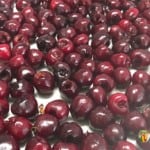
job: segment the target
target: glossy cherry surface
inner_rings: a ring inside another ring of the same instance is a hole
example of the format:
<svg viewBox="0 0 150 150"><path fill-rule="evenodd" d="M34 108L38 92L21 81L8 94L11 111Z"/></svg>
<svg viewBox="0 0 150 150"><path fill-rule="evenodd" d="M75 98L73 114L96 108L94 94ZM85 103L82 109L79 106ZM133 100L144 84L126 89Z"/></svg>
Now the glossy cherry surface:
<svg viewBox="0 0 150 150"><path fill-rule="evenodd" d="M104 150L108 150L108 147L107 143L103 137L102 137L97 133L88 133L83 140L82 145L82 150L98 150L103 149Z"/></svg>
<svg viewBox="0 0 150 150"><path fill-rule="evenodd" d="M34 85L37 89L39 93L44 94L50 94L54 88L54 77L52 73L47 71L39 71L35 73L33 80Z"/></svg>
<svg viewBox="0 0 150 150"><path fill-rule="evenodd" d="M109 109L102 106L98 106L94 108L91 112L89 116L89 120L91 125L95 128L102 129L106 127L108 125L113 121L113 117L114 117L110 110Z"/></svg>
<svg viewBox="0 0 150 150"><path fill-rule="evenodd" d="M110 144L114 144L118 142L118 141L125 140L126 139L126 135L124 130L122 126L116 123L114 123L109 125L105 128L104 132L104 136L108 143Z"/></svg>
<svg viewBox="0 0 150 150"><path fill-rule="evenodd" d="M58 135L61 140L67 142L76 143L80 143L83 137L83 133L82 129L79 124L78 124L75 122L66 122L62 124L58 129Z"/></svg>
<svg viewBox="0 0 150 150"><path fill-rule="evenodd" d="M15 150L19 150L19 145L13 136L5 133L3 134L1 134L0 137L0 149Z"/></svg>
<svg viewBox="0 0 150 150"><path fill-rule="evenodd" d="M108 106L109 108L114 114L119 115L126 115L129 111L129 106L128 99L126 95L122 93L117 93L110 95L110 96L108 100Z"/></svg>
<svg viewBox="0 0 150 150"><path fill-rule="evenodd" d="M27 144L25 148L25 150L40 150L38 149L43 150L51 150L51 148L48 142L43 138L39 136L34 136L36 137L32 137Z"/></svg>
<svg viewBox="0 0 150 150"><path fill-rule="evenodd" d="M32 126L29 120L23 117L13 117L9 118L7 125L8 132L12 135L18 140L22 140L26 138L30 135Z"/></svg>
<svg viewBox="0 0 150 150"><path fill-rule="evenodd" d="M45 113L53 115L60 121L63 121L67 119L69 112L69 108L67 103L63 100L57 99L59 100L53 100L53 101L48 103L45 108Z"/></svg>
<svg viewBox="0 0 150 150"><path fill-rule="evenodd" d="M74 98L72 101L71 105L71 109L72 115L73 115L78 118L81 119L79 118L83 118L87 117L91 110L93 109L94 105L94 104L91 98L88 96L81 94L80 94L75 97Z"/></svg>
<svg viewBox="0 0 150 150"><path fill-rule="evenodd" d="M42 114L38 116L37 117L36 121L34 125L35 131L36 134L45 138L46 137L53 135L56 130L58 123L58 122L57 118L51 115L47 114Z"/></svg>

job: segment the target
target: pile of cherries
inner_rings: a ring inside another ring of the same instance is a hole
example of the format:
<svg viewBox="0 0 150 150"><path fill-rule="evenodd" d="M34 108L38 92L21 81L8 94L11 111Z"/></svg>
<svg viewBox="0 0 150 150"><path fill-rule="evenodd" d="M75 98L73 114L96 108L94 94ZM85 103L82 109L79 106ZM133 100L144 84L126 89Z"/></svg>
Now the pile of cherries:
<svg viewBox="0 0 150 150"><path fill-rule="evenodd" d="M129 150L139 150L139 146L143 150L150 150L150 141L143 142L137 137L140 130L149 130L150 126L150 76L148 73L150 62L150 0L0 0L0 117L0 150L18 150L25 144L25 150ZM39 106L40 105L36 99L36 94L47 97L52 95L55 88L58 88L62 97L49 102L45 107ZM87 121L93 132L86 133L80 125L87 125ZM137 141L137 146L131 143L126 139L129 137ZM9 108L14 116L9 117ZM73 118L70 122L70 117Z"/></svg>

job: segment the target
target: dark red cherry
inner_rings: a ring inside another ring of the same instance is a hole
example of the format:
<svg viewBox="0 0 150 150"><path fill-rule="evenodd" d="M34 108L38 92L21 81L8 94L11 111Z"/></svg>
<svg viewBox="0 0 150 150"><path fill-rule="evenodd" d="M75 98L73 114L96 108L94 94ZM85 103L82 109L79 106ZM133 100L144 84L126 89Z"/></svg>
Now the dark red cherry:
<svg viewBox="0 0 150 150"><path fill-rule="evenodd" d="M76 144L63 142L58 142L54 144L53 149L54 150L65 150L63 149L68 150L79 150L78 146Z"/></svg>
<svg viewBox="0 0 150 150"><path fill-rule="evenodd" d="M29 66L21 66L18 70L17 74L17 78L20 80L24 79L28 81L32 81L33 78L35 73L35 70L33 69Z"/></svg>
<svg viewBox="0 0 150 150"><path fill-rule="evenodd" d="M122 30L119 25L113 25L112 27L111 25L110 32L110 36L112 37L113 41L126 40L127 40L128 42L129 38L125 32L125 31Z"/></svg>
<svg viewBox="0 0 150 150"><path fill-rule="evenodd" d="M104 73L105 74L112 75L113 71L114 71L114 67L111 62L107 61L101 61L103 62L98 62L96 66L96 73L99 74Z"/></svg>
<svg viewBox="0 0 150 150"><path fill-rule="evenodd" d="M20 23L23 21L23 16L21 12L13 12L10 17L10 19L15 20Z"/></svg>
<svg viewBox="0 0 150 150"><path fill-rule="evenodd" d="M83 34L79 34L74 37L74 43L77 45L87 44L89 40L89 38L87 34L81 33Z"/></svg>
<svg viewBox="0 0 150 150"><path fill-rule="evenodd" d="M108 101L108 106L112 113L116 114L117 115L125 115L129 112L129 108L128 99L126 95L122 93L116 93L111 95L110 94Z"/></svg>
<svg viewBox="0 0 150 150"><path fill-rule="evenodd" d="M112 54L112 53L111 49L107 48L109 47L103 44L101 45L100 45L95 49L94 53L94 57L99 60L108 60Z"/></svg>
<svg viewBox="0 0 150 150"><path fill-rule="evenodd" d="M35 29L33 25L28 23L24 23L21 27L19 31L19 33L20 33L30 38L34 36L35 32Z"/></svg>
<svg viewBox="0 0 150 150"><path fill-rule="evenodd" d="M16 69L17 69L21 66L25 64L25 60L23 56L18 54L18 55L13 56L9 61L9 66L13 69L11 70Z"/></svg>
<svg viewBox="0 0 150 150"><path fill-rule="evenodd" d="M29 45L25 43L21 42L17 44L12 48L12 54L13 56L18 55L26 56L27 53L29 49Z"/></svg>
<svg viewBox="0 0 150 150"><path fill-rule="evenodd" d="M68 80L63 80L65 81L61 82L59 89L60 87L60 91L62 95L63 96L64 96L68 98L72 98L77 95L77 94L79 90L79 88L77 84L75 84L77 83L72 80L66 79Z"/></svg>
<svg viewBox="0 0 150 150"><path fill-rule="evenodd" d="M13 19L9 19L11 20L7 20L4 25L6 31L8 31L11 35L15 35L19 30L20 26L20 24L17 20Z"/></svg>
<svg viewBox="0 0 150 150"><path fill-rule="evenodd" d="M94 86L102 86L100 87L105 88L103 89L107 91L105 92L110 92L115 86L115 84L114 79L110 76L106 74L102 73L102 74L97 75L93 81Z"/></svg>
<svg viewBox="0 0 150 150"><path fill-rule="evenodd" d="M79 13L71 13L69 14L68 15L68 19L69 23L73 24L74 23L79 19L83 18L81 17L83 16Z"/></svg>
<svg viewBox="0 0 150 150"><path fill-rule="evenodd" d="M59 61L61 62L56 63L54 66L54 73L55 77L59 80L57 80L58 83L64 80L69 79L69 78L71 74L71 69L69 65L67 63L63 62Z"/></svg>
<svg viewBox="0 0 150 150"><path fill-rule="evenodd" d="M113 121L114 117L110 110L107 108L102 106L98 106L94 108L91 112L89 116L89 121L92 126L93 127L99 129L103 129L107 126Z"/></svg>
<svg viewBox="0 0 150 150"><path fill-rule="evenodd" d="M87 18L81 18L80 20L80 18L75 22L74 26L76 30L80 33L89 33L90 31L90 24L91 24L89 19Z"/></svg>
<svg viewBox="0 0 150 150"><path fill-rule="evenodd" d="M88 45L84 44L84 45L77 46L75 50L76 52L80 53L83 58L91 58L92 56L92 47Z"/></svg>
<svg viewBox="0 0 150 150"><path fill-rule="evenodd" d="M54 115L59 121L63 121L67 119L69 112L69 108L66 102L63 100L57 99L59 100L53 100L53 101L48 103L45 108L45 113L52 115Z"/></svg>
<svg viewBox="0 0 150 150"><path fill-rule="evenodd" d="M3 134L1 134L0 137L0 149L15 150L19 150L19 144L18 143L13 136L5 133Z"/></svg>
<svg viewBox="0 0 150 150"><path fill-rule="evenodd" d="M131 51L131 47L130 43L129 43L124 40L118 40L120 41L116 41L113 46L113 51L116 53L129 53Z"/></svg>
<svg viewBox="0 0 150 150"><path fill-rule="evenodd" d="M37 102L33 95L30 95L26 93L27 94L20 96L22 97L16 98L16 100L12 103L11 108L11 112L16 115L24 117L32 117L36 114L38 109L37 106Z"/></svg>
<svg viewBox="0 0 150 150"><path fill-rule="evenodd" d="M78 70L74 73L73 78L74 80L83 87L84 86L88 86L92 83L93 77L93 75L91 71L87 69L86 69L83 68Z"/></svg>
<svg viewBox="0 0 150 150"><path fill-rule="evenodd" d="M25 150L51 150L50 143L49 145L48 141L43 138L39 136L35 136L31 138L26 145Z"/></svg>
<svg viewBox="0 0 150 150"><path fill-rule="evenodd" d="M82 139L83 135L83 132L81 127L75 122L66 122L62 124L58 129L58 133L57 133L60 139L65 142L78 143L80 143Z"/></svg>
<svg viewBox="0 0 150 150"><path fill-rule="evenodd" d="M132 64L132 67L135 68L142 68L147 67L150 63L150 52L148 51L143 50L145 49L135 49L135 50L131 52L130 56Z"/></svg>
<svg viewBox="0 0 150 150"><path fill-rule="evenodd" d="M61 15L57 14L59 15L54 15L53 20L52 21L56 28L59 28L57 29L65 27L67 23L67 18L65 16Z"/></svg>
<svg viewBox="0 0 150 150"><path fill-rule="evenodd" d="M59 49L60 49L65 53L69 53L73 51L74 50L74 46L72 41L70 39L66 38L62 38L58 39L58 40L57 44Z"/></svg>
<svg viewBox="0 0 150 150"><path fill-rule="evenodd" d="M117 141L119 142L115 145L113 150L138 150L135 145L134 145L131 143L127 141L121 140L122 141Z"/></svg>
<svg viewBox="0 0 150 150"><path fill-rule="evenodd" d="M82 150L102 150L100 149L104 150L108 150L108 145L104 138L97 133L88 133L84 138L81 144L81 146Z"/></svg>
<svg viewBox="0 0 150 150"><path fill-rule="evenodd" d="M90 88L88 92L89 95L97 105L106 105L107 103L107 99L105 90L100 86L95 86L91 88Z"/></svg>
<svg viewBox="0 0 150 150"><path fill-rule="evenodd" d="M75 97L74 98L71 103L71 109L70 107L72 115L79 119L83 119L87 117L88 117L88 115L92 109L93 109L94 105L93 101L89 96L81 94L79 94Z"/></svg>
<svg viewBox="0 0 150 150"><path fill-rule="evenodd" d="M60 61L62 61L64 57L64 53L62 52L63 51L57 48L52 48L54 49L50 49L46 55L45 57L46 63L49 67L50 66L54 65Z"/></svg>
<svg viewBox="0 0 150 150"><path fill-rule="evenodd" d="M49 50L55 46L56 42L55 38L53 36L46 34L44 35L43 35L39 37L38 38L36 42L37 42L37 45L39 49L40 50L44 52L48 52Z"/></svg>
<svg viewBox="0 0 150 150"><path fill-rule="evenodd" d="M92 45L95 49L96 48L100 45L109 45L110 43L109 42L110 38L108 33L103 33L99 31L100 32L98 32L93 35L92 41Z"/></svg>
<svg viewBox="0 0 150 150"><path fill-rule="evenodd" d="M98 32L105 33L109 32L108 31L108 27L107 24L103 23L99 23L99 24L93 26L92 29L92 33L94 34Z"/></svg>
<svg viewBox="0 0 150 150"><path fill-rule="evenodd" d="M69 67L75 68L79 66L81 62L82 58L80 54L76 52L72 52L68 54L65 56L65 62L66 62L71 66Z"/></svg>
<svg viewBox="0 0 150 150"><path fill-rule="evenodd" d="M23 95L27 93L29 94L33 94L34 93L34 89L32 85L33 84L31 84L27 81L24 79L23 80L15 81L11 82L10 85L10 93L13 99L14 98L21 97Z"/></svg>
<svg viewBox="0 0 150 150"><path fill-rule="evenodd" d="M7 125L7 129L10 134L14 136L17 140L23 140L29 136L30 135L32 126L29 120L23 117L12 117L10 118L9 119Z"/></svg>
<svg viewBox="0 0 150 150"><path fill-rule="evenodd" d="M35 68L38 68L42 66L43 64L44 54L42 53L43 52L37 49L30 49L30 51L28 53L28 61L31 66Z"/></svg>
<svg viewBox="0 0 150 150"><path fill-rule="evenodd" d="M40 94L48 94L52 93L52 91L54 88L55 84L54 77L52 73L47 71L39 71L35 73L33 80L34 85Z"/></svg>
<svg viewBox="0 0 150 150"><path fill-rule="evenodd" d="M114 79L115 80L117 84L116 85L121 88L122 87L123 88L129 85L131 81L131 74L128 68L124 67L116 67L118 68L114 69L113 73Z"/></svg>
<svg viewBox="0 0 150 150"><path fill-rule="evenodd" d="M109 144L114 144L121 140L125 140L126 139L126 135L124 130L122 126L120 124L114 123L109 125L105 128L104 132L104 136L106 140L107 140Z"/></svg>
<svg viewBox="0 0 150 150"><path fill-rule="evenodd" d="M57 126L58 126L58 122L57 118L51 115L47 114L42 114L38 116L37 116L34 126L35 130L35 134L36 134L45 138L50 136L53 135L56 130Z"/></svg>
<svg viewBox="0 0 150 150"><path fill-rule="evenodd" d="M150 78L149 74L145 71L141 70L138 70L133 74L132 79L133 83L138 84L140 84L144 86L148 85L150 82Z"/></svg>
<svg viewBox="0 0 150 150"><path fill-rule="evenodd" d="M88 69L92 72L94 72L96 69L96 65L94 60L88 59L86 59L82 61L80 65L80 68Z"/></svg>
<svg viewBox="0 0 150 150"><path fill-rule="evenodd" d="M64 38L62 37L66 38L71 39L76 35L76 30L72 27L68 27L60 29L59 33L58 31L58 37L60 38Z"/></svg>
<svg viewBox="0 0 150 150"><path fill-rule="evenodd" d="M146 94L145 96L145 90L143 86L139 84L134 84L132 85L131 85L127 88L126 93L127 96L130 104L133 106L137 106L141 105L145 102L146 98L145 100L146 96L145 98Z"/></svg>
<svg viewBox="0 0 150 150"><path fill-rule="evenodd" d="M107 19L109 24L117 24L123 17L123 16L120 10L116 9L114 9L110 10L107 14Z"/></svg>
<svg viewBox="0 0 150 150"><path fill-rule="evenodd" d="M150 42L150 38L149 35L145 34L138 34L137 36L133 37L132 42L131 40L132 44L131 42L133 48L148 48Z"/></svg>
<svg viewBox="0 0 150 150"><path fill-rule="evenodd" d="M117 54L113 54L111 57L111 60L112 64L116 67L130 67L131 63L131 59L130 58L127 54L123 53L115 53Z"/></svg>
<svg viewBox="0 0 150 150"><path fill-rule="evenodd" d="M132 111L130 112L123 118L122 122L123 126L128 133L132 132L135 133L136 133L141 130L147 129L147 125L146 121L144 117L140 112L136 111Z"/></svg>
<svg viewBox="0 0 150 150"><path fill-rule="evenodd" d="M139 14L139 10L136 8L128 8L130 9L126 10L125 14L125 18L129 20L133 20L137 18Z"/></svg>

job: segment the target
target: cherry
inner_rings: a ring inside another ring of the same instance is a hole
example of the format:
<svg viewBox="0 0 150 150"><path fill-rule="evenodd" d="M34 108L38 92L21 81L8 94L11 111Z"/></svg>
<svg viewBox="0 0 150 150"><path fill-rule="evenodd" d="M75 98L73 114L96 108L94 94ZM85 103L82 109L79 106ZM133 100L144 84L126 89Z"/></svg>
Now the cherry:
<svg viewBox="0 0 150 150"><path fill-rule="evenodd" d="M113 113L117 115L125 115L129 112L129 108L128 99L126 95L122 93L117 93L110 95L110 96L108 100L108 106L109 108L112 112Z"/></svg>
<svg viewBox="0 0 150 150"><path fill-rule="evenodd" d="M53 135L56 130L57 126L58 126L58 122L57 118L52 115L46 114L40 114L42 115L38 115L35 122L34 126L35 130L35 134L36 134L45 138L50 136Z"/></svg>
<svg viewBox="0 0 150 150"><path fill-rule="evenodd" d="M77 94L79 90L79 88L77 84L75 84L77 83L72 80L67 79L67 80L62 81L59 88L60 88L60 90L61 94L67 97L68 98L72 98L77 95Z"/></svg>
<svg viewBox="0 0 150 150"><path fill-rule="evenodd" d="M88 93L89 95L93 100L96 104L101 105L106 105L107 103L107 99L105 90L100 86L95 86L91 88L90 88Z"/></svg>
<svg viewBox="0 0 150 150"><path fill-rule="evenodd" d="M81 148L82 146L82 150L98 150L103 149L104 150L108 150L108 145L104 138L97 133L88 133L83 140L82 144Z"/></svg>
<svg viewBox="0 0 150 150"><path fill-rule="evenodd" d="M61 140L65 142L78 143L80 143L82 139L83 135L83 132L81 127L75 122L66 122L62 124L58 129L58 135Z"/></svg>
<svg viewBox="0 0 150 150"><path fill-rule="evenodd" d="M108 125L113 121L114 117L110 110L109 109L102 106L98 106L94 108L91 112L89 118L90 123L92 126L93 127L98 129L102 129L106 127Z"/></svg>
<svg viewBox="0 0 150 150"><path fill-rule="evenodd" d="M64 56L64 54L61 50L57 48L52 48L54 49L50 49L46 55L45 57L46 63L49 67L50 66L54 65L58 62L63 60Z"/></svg>
<svg viewBox="0 0 150 150"><path fill-rule="evenodd" d="M37 106L37 102L33 95L26 94L24 95L20 96L22 97L16 98L16 99L11 106L11 112L16 115L22 116L23 117L28 117L26 118L31 117L32 117L36 114L38 109Z"/></svg>
<svg viewBox="0 0 150 150"><path fill-rule="evenodd" d="M104 136L106 140L107 140L109 144L115 144L120 141L123 140L127 139L126 138L126 135L124 130L122 126L120 124L114 123L109 125L105 128L104 132Z"/></svg>
<svg viewBox="0 0 150 150"><path fill-rule="evenodd" d="M19 145L13 136L5 133L3 134L1 134L0 137L0 149L15 150L19 150Z"/></svg>
<svg viewBox="0 0 150 150"><path fill-rule="evenodd" d="M69 112L69 108L66 102L63 100L57 99L59 100L55 100L51 102L50 102L46 105L45 112L45 113L53 115L60 121L63 121L67 119Z"/></svg>
<svg viewBox="0 0 150 150"><path fill-rule="evenodd" d="M23 140L29 136L31 132L32 125L31 125L30 121L23 117L12 117L10 118L9 119L7 125L8 132L12 135L18 140Z"/></svg>
<svg viewBox="0 0 150 150"><path fill-rule="evenodd" d="M135 147L136 146L131 143L127 141L121 140L122 141L118 141L118 143L114 146L114 150L124 150L124 148L127 150L137 150L137 148Z"/></svg>
<svg viewBox="0 0 150 150"><path fill-rule="evenodd" d="M125 129L126 130L129 132L127 133L131 132L136 133L141 130L143 129L147 129L147 124L145 119L142 115L142 114L136 111L132 111L128 113L124 118L122 122L123 126Z"/></svg>
<svg viewBox="0 0 150 150"><path fill-rule="evenodd" d="M76 82L82 86L87 86L91 84L92 82L93 76L91 71L87 69L81 68L83 69L79 69L79 70L75 72L73 77Z"/></svg>
<svg viewBox="0 0 150 150"><path fill-rule="evenodd" d="M102 73L102 74L97 75L93 81L94 86L101 86L105 89L103 90L106 90L106 92L110 92L115 86L115 83L113 78L110 78L112 77L106 74Z"/></svg>
<svg viewBox="0 0 150 150"><path fill-rule="evenodd" d="M132 85L131 85L127 88L126 93L127 96L130 104L133 106L137 106L142 105L143 102L144 104L145 100L145 90L143 86L139 84L134 84Z"/></svg>
<svg viewBox="0 0 150 150"><path fill-rule="evenodd" d="M79 94L75 97L74 98L71 103L71 109L70 107L72 115L76 117L78 119L83 119L87 117L88 117L88 115L93 108L94 106L94 104L91 98L88 96L81 94Z"/></svg>
<svg viewBox="0 0 150 150"><path fill-rule="evenodd" d="M52 73L47 71L39 71L35 73L33 80L34 85L40 94L48 94L52 93L52 92L54 88L54 77Z"/></svg>
<svg viewBox="0 0 150 150"><path fill-rule="evenodd" d="M48 142L48 141L43 138L39 136L35 136L31 138L26 145L25 150L39 150L37 149L44 150L51 150L51 148Z"/></svg>

